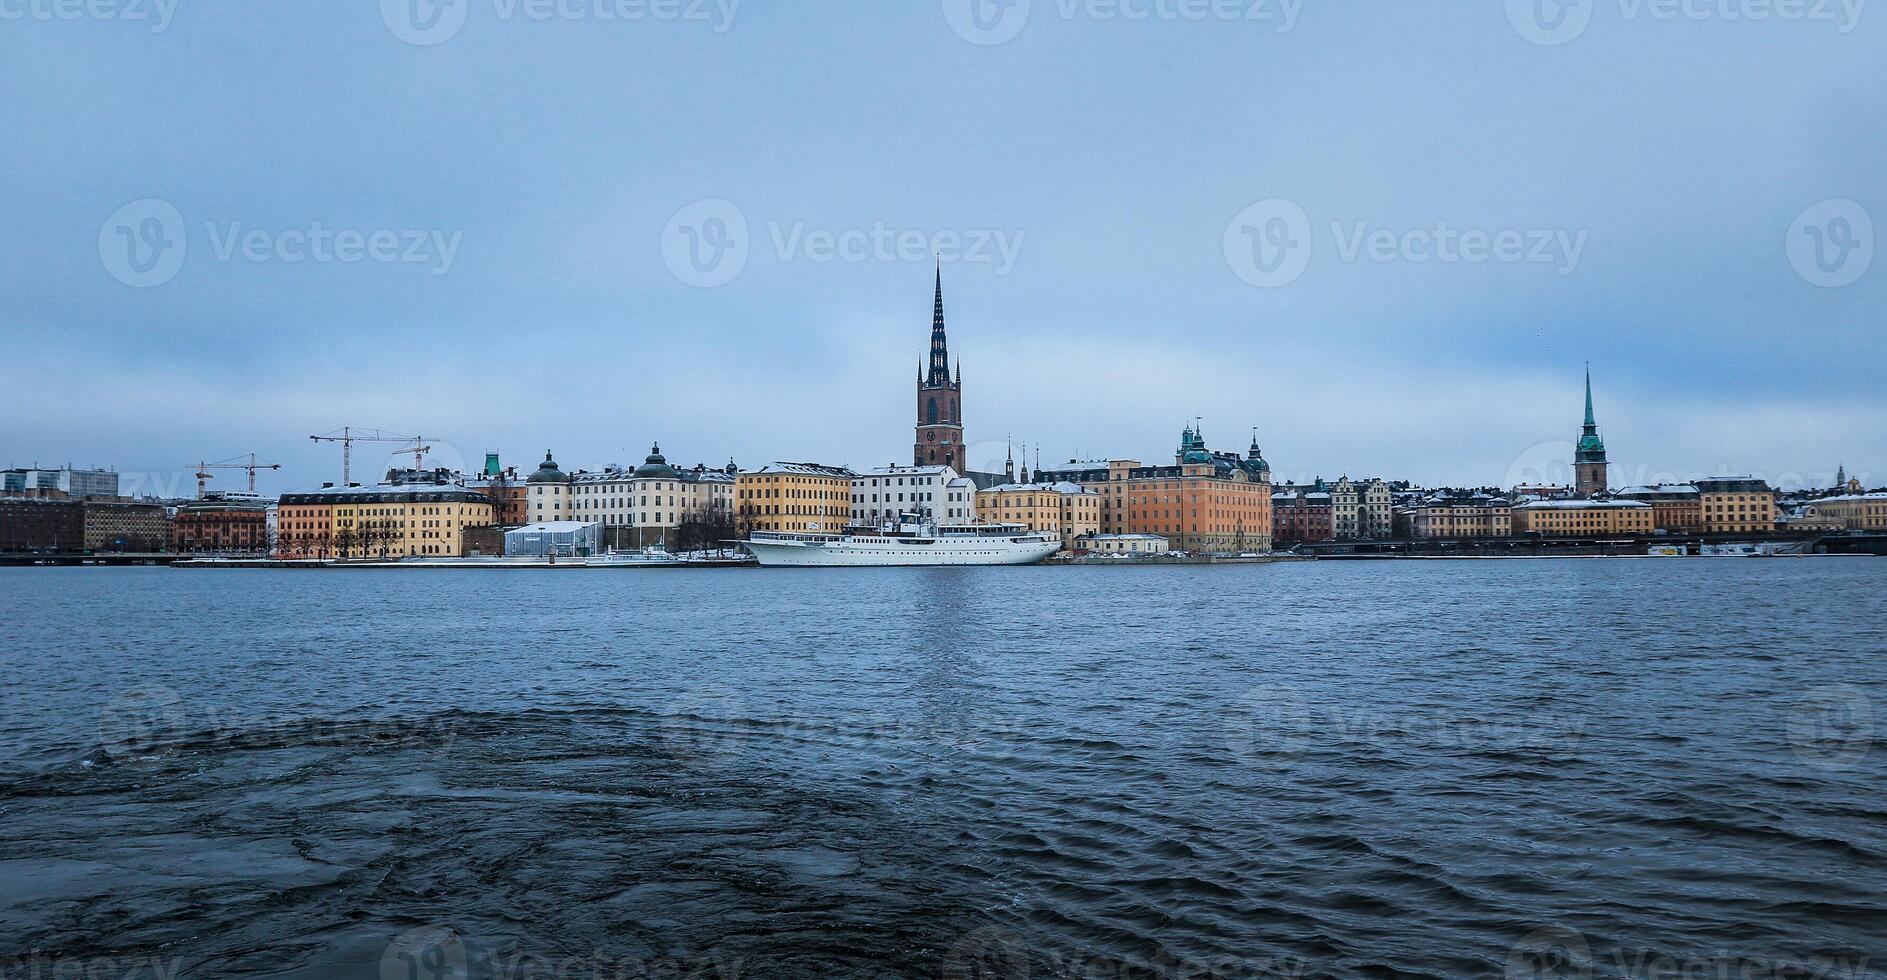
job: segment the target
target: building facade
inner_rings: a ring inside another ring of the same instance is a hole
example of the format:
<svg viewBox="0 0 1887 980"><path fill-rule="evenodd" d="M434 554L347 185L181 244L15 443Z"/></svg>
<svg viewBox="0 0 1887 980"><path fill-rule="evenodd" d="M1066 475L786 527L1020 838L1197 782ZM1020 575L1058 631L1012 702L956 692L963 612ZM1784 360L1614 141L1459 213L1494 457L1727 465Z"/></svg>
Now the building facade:
<svg viewBox="0 0 1887 980"><path fill-rule="evenodd" d="M1807 505L1804 516L1813 521L1852 530L1887 531L1887 492L1851 493L1817 500Z"/></svg>
<svg viewBox="0 0 1887 980"><path fill-rule="evenodd" d="M738 535L743 536L754 531L817 533L838 533L850 522L854 481L858 474L848 468L811 463L781 461L758 469L737 474L735 485L735 518Z"/></svg>
<svg viewBox="0 0 1887 980"><path fill-rule="evenodd" d="M689 469L670 465L657 443L641 465L633 471L611 465L599 473L577 473L572 477L570 519L601 524L603 545L606 549L624 549L700 547L706 542L694 539L732 537L737 468L731 461L725 468L712 468L700 463ZM701 527L700 533L688 533L691 527Z"/></svg>
<svg viewBox="0 0 1887 980"><path fill-rule="evenodd" d="M1388 484L1377 478L1356 482L1344 475L1330 488L1333 534L1336 540L1360 540L1389 538L1393 532L1393 495Z"/></svg>
<svg viewBox="0 0 1887 980"><path fill-rule="evenodd" d="M524 520L531 523L545 523L574 520L572 487L573 478L558 466L551 452L547 451L544 461L526 478L526 509Z"/></svg>
<svg viewBox="0 0 1887 980"><path fill-rule="evenodd" d="M977 493L974 483L950 467L940 466L894 466L872 469L856 475L852 480L850 520L854 524L876 526L905 514L916 514L939 523L966 523L978 518Z"/></svg>
<svg viewBox="0 0 1887 980"><path fill-rule="evenodd" d="M1654 528L1674 533L1698 533L1705 529L1702 513L1701 495L1696 486L1687 484L1661 484L1626 488L1613 495L1618 499L1637 500L1649 504L1653 508Z"/></svg>
<svg viewBox="0 0 1887 980"><path fill-rule="evenodd" d="M141 553L157 553L167 549L171 541L170 522L166 508L162 505L92 499L82 502L85 549L90 552Z"/></svg>
<svg viewBox="0 0 1887 980"><path fill-rule="evenodd" d="M1649 535L1654 529L1653 511L1649 504L1632 500L1581 500L1532 500L1515 504L1511 510L1513 533L1517 535L1534 534L1547 537L1625 536Z"/></svg>
<svg viewBox="0 0 1887 980"><path fill-rule="evenodd" d="M96 498L114 498L119 496L119 474L109 470L81 470L68 467L56 469L45 469L34 467L14 468L0 471L0 492L9 495L68 497L73 499Z"/></svg>
<svg viewBox="0 0 1887 980"><path fill-rule="evenodd" d="M1099 535L1101 526L1101 492L1091 487L1065 481L1051 483L1006 484L980 491L976 495L976 511L982 521L993 523L1025 525L1031 531L1054 533L1061 538L1064 549L1075 549L1077 539Z"/></svg>
<svg viewBox="0 0 1887 980"><path fill-rule="evenodd" d="M85 541L85 529L81 502L71 500L18 497L0 497L0 553L17 554L72 554L83 550Z"/></svg>
<svg viewBox="0 0 1887 980"><path fill-rule="evenodd" d="M1706 533L1766 533L1775 531L1777 514L1775 491L1763 480L1753 477L1711 477L1691 482L1698 489L1703 527Z"/></svg>
<svg viewBox="0 0 1887 980"><path fill-rule="evenodd" d="M1075 545L1076 549L1104 555L1124 554L1129 555L1161 554L1170 551L1170 543L1165 536L1154 534L1098 534L1079 538Z"/></svg>
<svg viewBox="0 0 1887 980"><path fill-rule="evenodd" d="M1274 546L1327 541L1334 537L1333 507L1331 493L1319 479L1313 485L1287 487L1272 494Z"/></svg>
<svg viewBox="0 0 1887 980"><path fill-rule="evenodd" d="M1416 501L1410 508L1410 537L1424 539L1485 538L1506 538L1513 534L1512 503L1505 498L1481 492L1456 494L1438 494Z"/></svg>
<svg viewBox="0 0 1887 980"><path fill-rule="evenodd" d="M276 555L288 559L347 558L463 557L468 528L492 526L494 510L490 497L455 483L439 483L333 487L282 495L277 507Z"/></svg>
<svg viewBox="0 0 1887 980"><path fill-rule="evenodd" d="M201 498L179 506L172 522L172 548L180 552L241 553L255 554L266 553L270 546L270 503L257 495L232 491L209 491Z"/></svg>

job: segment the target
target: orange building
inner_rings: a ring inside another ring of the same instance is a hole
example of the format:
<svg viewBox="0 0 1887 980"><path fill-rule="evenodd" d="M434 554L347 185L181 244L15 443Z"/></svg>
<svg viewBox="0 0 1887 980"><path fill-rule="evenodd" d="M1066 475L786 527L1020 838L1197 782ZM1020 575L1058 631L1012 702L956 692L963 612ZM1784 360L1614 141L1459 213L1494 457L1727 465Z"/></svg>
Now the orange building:
<svg viewBox="0 0 1887 980"><path fill-rule="evenodd" d="M1147 467L1134 460L1110 460L1104 468L1089 462L1039 468L1036 480L1066 480L1091 487L1101 493L1101 531L1105 534L1160 534L1176 549L1215 552L1269 551L1273 543L1271 471L1254 438L1246 456L1208 450L1201 432L1188 424L1173 465Z"/></svg>

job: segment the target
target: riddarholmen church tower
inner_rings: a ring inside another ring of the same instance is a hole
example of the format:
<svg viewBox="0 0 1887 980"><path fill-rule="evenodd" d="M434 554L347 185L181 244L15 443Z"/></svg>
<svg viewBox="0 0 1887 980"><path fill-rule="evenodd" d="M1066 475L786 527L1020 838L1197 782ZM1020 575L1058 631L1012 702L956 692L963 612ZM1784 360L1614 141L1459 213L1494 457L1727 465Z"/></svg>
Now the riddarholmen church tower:
<svg viewBox="0 0 1887 980"><path fill-rule="evenodd" d="M1582 434L1577 444L1574 463L1575 491L1581 497L1605 491L1609 488L1608 467L1605 445L1597 427L1593 405L1590 369L1588 364L1586 372L1586 407Z"/></svg>
<svg viewBox="0 0 1887 980"><path fill-rule="evenodd" d="M955 381L951 379L941 284L941 266L939 262L937 275L928 369L920 367L917 384L917 421L915 433L914 465L949 465L961 474L966 472L964 429L961 408L961 368L958 362Z"/></svg>

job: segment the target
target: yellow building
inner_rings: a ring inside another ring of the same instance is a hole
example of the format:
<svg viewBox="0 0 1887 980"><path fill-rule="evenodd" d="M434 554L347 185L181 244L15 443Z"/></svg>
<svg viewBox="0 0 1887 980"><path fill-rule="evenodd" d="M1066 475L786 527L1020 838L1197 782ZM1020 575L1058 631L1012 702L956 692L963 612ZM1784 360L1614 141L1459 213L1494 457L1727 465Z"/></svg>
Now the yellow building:
<svg viewBox="0 0 1887 980"><path fill-rule="evenodd" d="M491 498L453 483L389 484L370 487L323 488L317 491L284 495L278 505L277 554L283 557L363 557L386 558L463 556L465 528L492 525L494 516Z"/></svg>
<svg viewBox="0 0 1887 980"><path fill-rule="evenodd" d="M1806 507L1804 518L1818 523L1853 530L1887 530L1887 491L1862 494L1848 494L1814 501Z"/></svg>
<svg viewBox="0 0 1887 980"><path fill-rule="evenodd" d="M1029 530L1055 533L1061 537L1064 549L1074 549L1077 537L1099 534L1101 526L1102 495L1095 489L1069 482L1049 484L1007 484L980 491L976 494L976 513L982 522L1026 525Z"/></svg>
<svg viewBox="0 0 1887 980"><path fill-rule="evenodd" d="M1425 499L1414 506L1410 516L1411 535L1416 538L1437 539L1470 538L1506 538L1512 534L1512 505L1507 499L1483 494L1464 496L1437 496Z"/></svg>
<svg viewBox="0 0 1887 980"><path fill-rule="evenodd" d="M1700 494L1697 487L1687 484L1631 487L1618 492L1615 497L1642 501L1651 505L1654 513L1654 526L1658 529L1679 533L1695 533L1704 529Z"/></svg>
<svg viewBox="0 0 1887 980"><path fill-rule="evenodd" d="M857 474L847 468L808 463L776 462L758 470L738 473L734 487L735 522L741 536L754 531L839 533L850 521L853 481Z"/></svg>
<svg viewBox="0 0 1887 980"><path fill-rule="evenodd" d="M1699 492L1703 527L1706 533L1765 533L1775 531L1777 515L1774 492L1764 480L1751 477L1719 477L1692 481Z"/></svg>
<svg viewBox="0 0 1887 980"><path fill-rule="evenodd" d="M1650 535L1655 526L1652 506L1640 501L1575 499L1571 500L1533 500L1514 505L1510 511L1514 535L1537 534L1549 537Z"/></svg>

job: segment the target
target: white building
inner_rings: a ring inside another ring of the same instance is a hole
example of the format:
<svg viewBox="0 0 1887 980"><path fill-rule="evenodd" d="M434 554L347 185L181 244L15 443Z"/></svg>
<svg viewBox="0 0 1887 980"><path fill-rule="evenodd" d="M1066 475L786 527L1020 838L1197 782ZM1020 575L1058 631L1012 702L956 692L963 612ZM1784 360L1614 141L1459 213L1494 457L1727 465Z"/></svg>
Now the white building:
<svg viewBox="0 0 1887 980"><path fill-rule="evenodd" d="M504 532L504 557L582 557L600 553L602 528L600 524L590 522L568 521L556 521L531 524Z"/></svg>
<svg viewBox="0 0 1887 980"><path fill-rule="evenodd" d="M851 523L874 525L902 514L920 514L940 523L965 523L975 519L975 483L948 466L894 466L865 471L852 477Z"/></svg>

